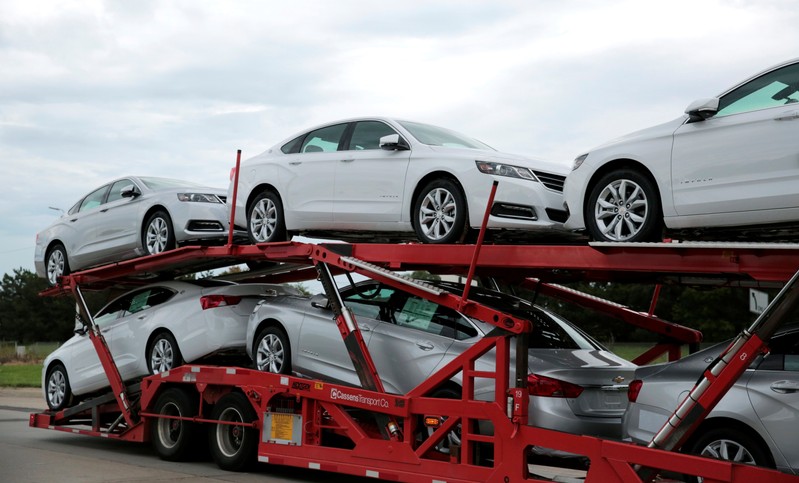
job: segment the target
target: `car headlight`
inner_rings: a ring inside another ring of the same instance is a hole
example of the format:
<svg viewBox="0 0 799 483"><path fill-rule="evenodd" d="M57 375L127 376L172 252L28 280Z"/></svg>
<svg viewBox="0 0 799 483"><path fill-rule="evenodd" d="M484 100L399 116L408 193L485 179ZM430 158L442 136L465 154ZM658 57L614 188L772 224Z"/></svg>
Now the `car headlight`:
<svg viewBox="0 0 799 483"><path fill-rule="evenodd" d="M222 203L218 196L213 194L195 193L178 193L177 196L179 201L184 202L195 202L218 203Z"/></svg>
<svg viewBox="0 0 799 483"><path fill-rule="evenodd" d="M479 171L485 174L504 176L515 178L525 179L533 181L538 181L529 168L516 166L493 162L476 160L476 164Z"/></svg>
<svg viewBox="0 0 799 483"><path fill-rule="evenodd" d="M590 153L585 153L575 158L573 165L572 170L575 170L579 168L583 163L589 154Z"/></svg>

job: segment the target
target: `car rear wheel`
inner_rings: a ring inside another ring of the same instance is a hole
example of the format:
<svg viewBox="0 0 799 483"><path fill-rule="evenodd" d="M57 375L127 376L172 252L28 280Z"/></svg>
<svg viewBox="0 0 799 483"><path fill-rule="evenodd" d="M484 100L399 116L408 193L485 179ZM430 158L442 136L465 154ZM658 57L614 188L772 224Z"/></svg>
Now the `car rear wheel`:
<svg viewBox="0 0 799 483"><path fill-rule="evenodd" d="M659 196L652 181L637 171L625 168L612 171L601 178L591 189L585 209L586 228L593 239L598 241L627 242L660 241L662 233L662 216Z"/></svg>
<svg viewBox="0 0 799 483"><path fill-rule="evenodd" d="M62 364L58 363L52 366L48 371L46 378L46 401L50 409L54 411L59 411L71 405L73 398L70 387L69 380L65 367Z"/></svg>
<svg viewBox="0 0 799 483"><path fill-rule="evenodd" d="M168 371L183 364L182 357L175 338L169 332L162 332L155 337L149 345L147 355L148 367L150 374L156 374Z"/></svg>
<svg viewBox="0 0 799 483"><path fill-rule="evenodd" d="M291 374L291 367L290 348L288 338L284 331L277 327L272 326L264 329L259 332L254 342L253 352L255 369L260 371L283 374Z"/></svg>
<svg viewBox="0 0 799 483"><path fill-rule="evenodd" d="M270 242L285 241L287 237L282 202L279 196L273 190L265 190L258 195L253 202L248 211L248 234L252 243L263 243Z"/></svg>
<svg viewBox="0 0 799 483"><path fill-rule="evenodd" d="M455 243L462 240L466 233L468 217L465 198L460 188L454 181L443 178L431 181L420 191L415 200L413 211L414 226L418 239L424 243L437 244Z"/></svg>
<svg viewBox="0 0 799 483"><path fill-rule="evenodd" d="M257 420L258 416L246 396L240 393L228 393L215 404L211 419L227 423L212 425L209 435L209 444L211 455L219 467L228 471L242 471L255 464L258 441L258 434L255 428L248 425Z"/></svg>
<svg viewBox="0 0 799 483"><path fill-rule="evenodd" d="M197 423L185 420L166 418L153 418L151 424L152 444L159 457L168 461L184 461L193 456L197 441L200 435L200 428ZM159 415L173 417L194 417L198 415L198 404L197 399L192 397L185 391L179 388L174 387L165 390L158 398L154 407L154 412Z"/></svg>
<svg viewBox="0 0 799 483"><path fill-rule="evenodd" d="M744 464L768 467L773 467L774 463L763 443L757 441L749 435L739 429L727 427L712 429L699 436L687 450L692 454ZM702 478L692 478L690 481L703 482Z"/></svg>
<svg viewBox="0 0 799 483"><path fill-rule="evenodd" d="M62 244L59 243L54 245L48 252L46 258L46 270L48 283L52 286L57 285L59 277L70 275L70 269L65 248Z"/></svg>
<svg viewBox="0 0 799 483"><path fill-rule="evenodd" d="M152 214L146 221L142 239L143 246L147 255L158 254L176 247L175 235L170 216L165 211L159 210Z"/></svg>

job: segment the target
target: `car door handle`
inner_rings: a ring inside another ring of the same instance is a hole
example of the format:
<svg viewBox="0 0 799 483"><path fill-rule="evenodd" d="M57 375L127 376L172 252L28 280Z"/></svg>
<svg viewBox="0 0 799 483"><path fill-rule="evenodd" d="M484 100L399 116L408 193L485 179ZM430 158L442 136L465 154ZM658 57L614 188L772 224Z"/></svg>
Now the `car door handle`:
<svg viewBox="0 0 799 483"><path fill-rule="evenodd" d="M77 220L77 218L73 218L75 219L70 219L70 222L76 222Z"/></svg>
<svg viewBox="0 0 799 483"><path fill-rule="evenodd" d="M781 121L798 119L799 117L799 111L792 111L781 116L775 117L774 120Z"/></svg>
<svg viewBox="0 0 799 483"><path fill-rule="evenodd" d="M147 318L147 314L144 314L137 317L138 320L142 320L146 318Z"/></svg>
<svg viewBox="0 0 799 483"><path fill-rule="evenodd" d="M288 163L288 164L292 166L297 166L303 163L300 161L292 161Z"/></svg>
<svg viewBox="0 0 799 483"><path fill-rule="evenodd" d="M108 211L108 208L107 208L100 210L100 212L104 213Z"/></svg>
<svg viewBox="0 0 799 483"><path fill-rule="evenodd" d="M362 332L369 332L372 330L370 326L362 324L358 324L359 327Z"/></svg>
<svg viewBox="0 0 799 483"><path fill-rule="evenodd" d="M416 341L416 345L421 349L427 351L431 350L434 348L434 344L428 341Z"/></svg>
<svg viewBox="0 0 799 483"><path fill-rule="evenodd" d="M349 163L354 161L354 158L347 158L339 160L344 163Z"/></svg>
<svg viewBox="0 0 799 483"><path fill-rule="evenodd" d="M774 392L785 394L789 393L793 393L799 391L799 382L795 381L783 380L773 382L770 387Z"/></svg>

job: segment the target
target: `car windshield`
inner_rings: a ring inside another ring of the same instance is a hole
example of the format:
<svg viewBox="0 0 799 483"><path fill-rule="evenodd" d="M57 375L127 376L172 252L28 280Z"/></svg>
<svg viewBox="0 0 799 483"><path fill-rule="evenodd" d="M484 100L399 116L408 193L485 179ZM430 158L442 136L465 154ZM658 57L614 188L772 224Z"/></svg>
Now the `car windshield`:
<svg viewBox="0 0 799 483"><path fill-rule="evenodd" d="M451 130L420 123L405 121L398 121L410 134L420 142L426 145L473 149L490 150L494 150L493 148L477 140Z"/></svg>
<svg viewBox="0 0 799 483"><path fill-rule="evenodd" d="M165 178L143 177L144 178L139 178L144 185L148 188L155 191L160 190L175 188L195 187L200 188L205 186L195 183L179 180Z"/></svg>

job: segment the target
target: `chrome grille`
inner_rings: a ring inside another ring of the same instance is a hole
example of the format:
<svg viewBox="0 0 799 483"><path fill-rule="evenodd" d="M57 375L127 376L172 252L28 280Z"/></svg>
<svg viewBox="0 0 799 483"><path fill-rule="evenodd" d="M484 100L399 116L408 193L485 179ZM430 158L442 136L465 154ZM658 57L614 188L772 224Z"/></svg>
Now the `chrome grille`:
<svg viewBox="0 0 799 483"><path fill-rule="evenodd" d="M532 171L535 175L544 186L550 189L555 191L562 192L565 179L565 176L558 175L539 171Z"/></svg>

